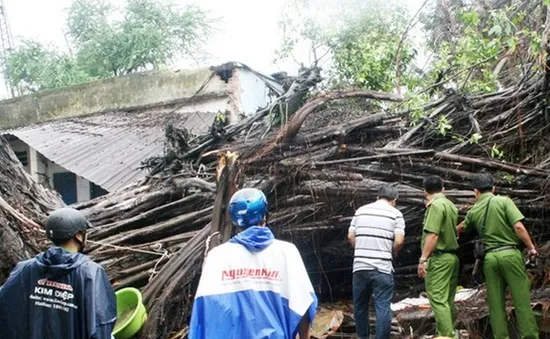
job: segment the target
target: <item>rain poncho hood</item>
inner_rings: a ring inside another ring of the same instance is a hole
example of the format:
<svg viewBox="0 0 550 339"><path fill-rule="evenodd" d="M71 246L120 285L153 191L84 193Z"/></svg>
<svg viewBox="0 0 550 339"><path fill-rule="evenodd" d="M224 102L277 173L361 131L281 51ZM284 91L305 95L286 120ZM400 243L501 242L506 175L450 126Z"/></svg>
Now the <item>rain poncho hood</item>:
<svg viewBox="0 0 550 339"><path fill-rule="evenodd" d="M81 253L72 253L59 247L53 247L33 259L19 263L11 273L7 281L0 289L0 326L3 339L110 339L116 318L116 301L114 292L103 268Z"/></svg>
<svg viewBox="0 0 550 339"><path fill-rule="evenodd" d="M240 244L246 247L249 251L254 252L261 251L270 245L273 241L274 237L271 231L268 227L252 226L239 233L229 241L231 242Z"/></svg>
<svg viewBox="0 0 550 339"><path fill-rule="evenodd" d="M259 338L266 339L295 339L300 321L305 314L312 322L316 312L317 298L298 250L293 244L275 239L268 227L250 227L237 235L228 242L211 250L206 259L203 268L192 311L189 339L198 339L222 338L227 339Z"/></svg>

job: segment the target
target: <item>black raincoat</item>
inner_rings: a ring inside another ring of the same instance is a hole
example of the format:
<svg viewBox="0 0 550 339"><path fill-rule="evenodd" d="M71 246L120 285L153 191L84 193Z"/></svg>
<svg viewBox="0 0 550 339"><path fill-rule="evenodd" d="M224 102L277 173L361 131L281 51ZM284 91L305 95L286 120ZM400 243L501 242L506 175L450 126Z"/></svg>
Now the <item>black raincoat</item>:
<svg viewBox="0 0 550 339"><path fill-rule="evenodd" d="M2 339L111 339L111 335L116 319L116 301L113 289L103 268L89 259L86 255L69 252L59 247L53 247L33 259L19 263L11 273L7 281L0 289L0 335Z"/></svg>

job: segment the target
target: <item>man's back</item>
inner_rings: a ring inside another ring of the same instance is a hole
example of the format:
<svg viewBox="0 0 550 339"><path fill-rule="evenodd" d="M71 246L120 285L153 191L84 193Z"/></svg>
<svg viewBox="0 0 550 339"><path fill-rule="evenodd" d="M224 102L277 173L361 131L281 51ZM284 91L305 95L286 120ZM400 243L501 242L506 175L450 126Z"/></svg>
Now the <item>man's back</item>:
<svg viewBox="0 0 550 339"><path fill-rule="evenodd" d="M245 338L294 339L302 316L307 313L312 321L315 312L317 301L312 286L297 248L293 244L274 239L271 244L259 251L251 251L241 244L228 242L215 248L207 255L196 296L191 322L191 339L216 338L232 339Z"/></svg>
<svg viewBox="0 0 550 339"><path fill-rule="evenodd" d="M14 269L7 281L0 290L0 324L3 339L74 339L109 338L116 319L116 306L115 295L103 269L84 255L77 253L70 253L58 247L49 249L35 258L21 263Z"/></svg>
<svg viewBox="0 0 550 339"><path fill-rule="evenodd" d="M454 253L459 247L457 239L456 228L458 221L458 211L455 205L441 193L434 194L433 200L428 204L423 224L424 225L421 244L421 248L423 248L426 240L426 232L438 234L438 241L434 253L441 252L447 252Z"/></svg>
<svg viewBox="0 0 550 339"><path fill-rule="evenodd" d="M392 251L395 234L399 234L404 235L405 224L402 213L394 207L382 200L362 206L356 212L351 224L350 231L354 231L355 235L354 265L353 270L355 272L361 270L377 270L383 273L391 274L393 272L392 259Z"/></svg>
<svg viewBox="0 0 550 339"><path fill-rule="evenodd" d="M511 199L505 196L494 195L491 193L483 193L474 206L469 210L464 223L468 229L475 225L479 234L483 234L483 238L487 248L490 249L508 245L518 246L523 244L515 232L513 226L517 221L521 221L524 217L515 204ZM485 218L486 211L487 213L485 230L481 230L481 226Z"/></svg>

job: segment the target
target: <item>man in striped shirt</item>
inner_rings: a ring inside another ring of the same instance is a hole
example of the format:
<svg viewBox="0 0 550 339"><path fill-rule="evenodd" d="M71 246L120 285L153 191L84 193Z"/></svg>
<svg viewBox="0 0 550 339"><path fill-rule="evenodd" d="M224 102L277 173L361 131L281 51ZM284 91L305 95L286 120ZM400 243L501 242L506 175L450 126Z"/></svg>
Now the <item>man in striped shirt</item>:
<svg viewBox="0 0 550 339"><path fill-rule="evenodd" d="M404 243L405 225L402 213L395 208L398 192L394 186L382 186L378 193L377 201L360 207L356 212L353 218L349 229L348 238L354 249L353 280L353 295L355 310L356 331L359 338L364 339L369 338L370 331L369 324L369 306L371 295L373 295L376 315L376 339L386 339L390 338L392 315L390 306L393 296L394 288L392 259L396 255Z"/></svg>

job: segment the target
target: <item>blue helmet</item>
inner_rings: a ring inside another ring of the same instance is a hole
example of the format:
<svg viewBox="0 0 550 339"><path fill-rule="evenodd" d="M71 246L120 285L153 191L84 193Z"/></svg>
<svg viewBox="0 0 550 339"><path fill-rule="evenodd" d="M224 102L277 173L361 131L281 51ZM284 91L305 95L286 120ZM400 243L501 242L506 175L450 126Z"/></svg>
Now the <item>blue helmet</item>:
<svg viewBox="0 0 550 339"><path fill-rule="evenodd" d="M268 205L266 197L263 192L257 189L249 188L245 188L234 193L229 202L229 212L233 226L246 228L252 226L259 226L267 215L267 209Z"/></svg>

